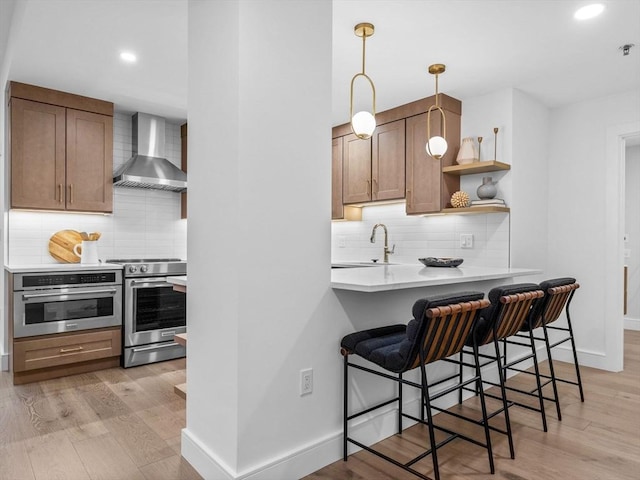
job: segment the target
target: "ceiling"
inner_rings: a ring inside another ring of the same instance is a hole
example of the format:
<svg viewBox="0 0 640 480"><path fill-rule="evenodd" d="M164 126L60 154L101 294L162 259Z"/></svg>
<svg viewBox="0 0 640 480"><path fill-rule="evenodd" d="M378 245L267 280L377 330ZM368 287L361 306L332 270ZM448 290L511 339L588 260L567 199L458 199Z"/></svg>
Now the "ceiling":
<svg viewBox="0 0 640 480"><path fill-rule="evenodd" d="M333 124L348 122L350 78L361 69L361 40L352 33L355 23L368 22L375 24L375 35L367 40L367 73L376 84L378 112L434 93L434 80L427 72L427 65L444 62L448 69L440 78L440 91L461 99L482 95L506 88L516 88L536 98L551 108L588 99L640 88L640 0L600 0L607 8L600 17L580 23L572 19L575 9L589 2L578 0L333 0ZM13 12L10 31L5 20L1 22L0 53L4 53L3 66L9 65L9 79L114 101L118 112L144 111L179 121L187 118L187 0L1 0L3 17ZM134 65L123 65L118 58L119 51L126 48L136 51L140 61ZM629 56L624 57L618 47L627 43L636 43Z"/></svg>

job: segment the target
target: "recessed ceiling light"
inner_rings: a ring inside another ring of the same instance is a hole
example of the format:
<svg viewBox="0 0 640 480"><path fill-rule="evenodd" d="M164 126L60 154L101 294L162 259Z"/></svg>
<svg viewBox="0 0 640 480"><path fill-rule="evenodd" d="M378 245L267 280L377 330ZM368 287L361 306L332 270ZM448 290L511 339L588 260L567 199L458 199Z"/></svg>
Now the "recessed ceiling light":
<svg viewBox="0 0 640 480"><path fill-rule="evenodd" d="M577 10L574 14L574 18L578 20L584 20L593 18L599 15L603 12L605 8L603 4L592 4L583 7Z"/></svg>
<svg viewBox="0 0 640 480"><path fill-rule="evenodd" d="M138 60L135 54L131 52L124 51L120 53L120 56L121 60L127 63L134 63Z"/></svg>

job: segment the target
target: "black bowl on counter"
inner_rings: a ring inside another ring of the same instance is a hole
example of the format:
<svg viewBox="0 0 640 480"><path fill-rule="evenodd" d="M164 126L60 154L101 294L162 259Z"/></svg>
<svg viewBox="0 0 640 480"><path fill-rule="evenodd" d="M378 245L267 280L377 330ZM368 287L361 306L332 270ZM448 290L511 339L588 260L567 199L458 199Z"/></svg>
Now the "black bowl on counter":
<svg viewBox="0 0 640 480"><path fill-rule="evenodd" d="M427 257L417 259L426 266L429 267L456 267L463 263L463 258L441 257Z"/></svg>

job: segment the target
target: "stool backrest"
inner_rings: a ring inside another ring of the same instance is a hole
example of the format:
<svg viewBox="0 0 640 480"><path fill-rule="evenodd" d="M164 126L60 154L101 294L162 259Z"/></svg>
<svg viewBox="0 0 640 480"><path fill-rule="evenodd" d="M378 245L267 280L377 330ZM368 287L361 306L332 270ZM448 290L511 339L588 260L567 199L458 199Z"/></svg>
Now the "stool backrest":
<svg viewBox="0 0 640 480"><path fill-rule="evenodd" d="M483 298L483 293L477 293L478 299L465 299L468 300L443 305L441 301L439 306L433 306L435 302L427 305L421 318L417 345L422 351L422 361L426 364L448 357L457 353L462 349L477 317L479 311L489 305L489 301ZM419 366L421 359L418 353L411 368ZM449 297L453 301L461 296ZM418 302L414 306L414 317L415 315Z"/></svg>
<svg viewBox="0 0 640 480"><path fill-rule="evenodd" d="M523 283L500 286L493 288L489 293L490 306L481 313L478 323L473 333L478 346L493 342L494 338L502 339L515 334L523 327L528 319L532 308L544 294L539 285L532 283ZM472 338L466 344L473 344Z"/></svg>
<svg viewBox="0 0 640 480"><path fill-rule="evenodd" d="M565 277L544 281L539 285L546 295L543 298L532 312L529 321L529 328L534 329L553 322L557 320L561 314L565 306L568 305L579 285L574 278Z"/></svg>

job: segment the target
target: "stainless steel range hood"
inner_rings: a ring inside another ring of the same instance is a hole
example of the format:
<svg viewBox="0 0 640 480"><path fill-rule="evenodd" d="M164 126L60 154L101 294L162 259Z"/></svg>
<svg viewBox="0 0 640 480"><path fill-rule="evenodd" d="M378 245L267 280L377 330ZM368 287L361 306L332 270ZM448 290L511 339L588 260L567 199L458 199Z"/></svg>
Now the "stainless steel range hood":
<svg viewBox="0 0 640 480"><path fill-rule="evenodd" d="M132 157L114 173L113 182L114 186L134 188L155 189L182 192L187 190L187 175L165 158L165 122L164 118L142 113L135 113L132 118Z"/></svg>

